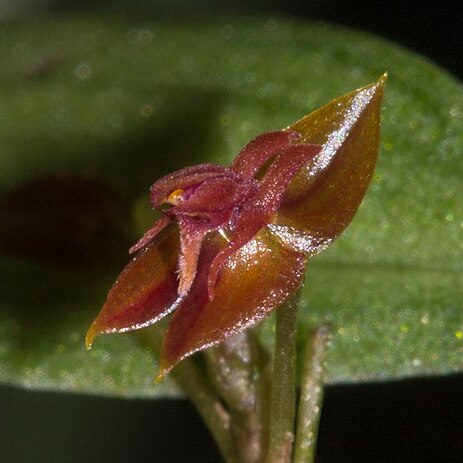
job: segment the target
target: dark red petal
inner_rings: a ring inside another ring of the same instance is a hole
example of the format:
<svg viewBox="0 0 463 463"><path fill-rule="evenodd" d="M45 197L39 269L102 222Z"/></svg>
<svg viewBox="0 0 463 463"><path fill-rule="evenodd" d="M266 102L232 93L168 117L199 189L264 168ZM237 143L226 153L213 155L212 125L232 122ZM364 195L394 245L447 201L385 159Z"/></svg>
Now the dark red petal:
<svg viewBox="0 0 463 463"><path fill-rule="evenodd" d="M163 342L160 360L160 376L165 375L181 360L195 352L216 344L258 323L283 302L288 296L296 291L302 283L306 262L305 255L285 248L265 227L254 239L241 248L227 261L215 290L215 298L210 302L207 289L209 262L221 245L217 237L209 236L205 240L200 258L197 277L187 297L182 302L174 314Z"/></svg>
<svg viewBox="0 0 463 463"><path fill-rule="evenodd" d="M276 223L294 228L295 234L305 234L307 252L312 255L323 249L341 233L354 217L369 184L375 165L379 141L381 103L386 77L382 76L377 82L348 94L331 102L327 105L305 117L289 128L302 134L304 140L324 145L323 150L306 169L302 169L289 185L280 208Z"/></svg>
<svg viewBox="0 0 463 463"><path fill-rule="evenodd" d="M129 249L129 253L131 254L143 248L149 244L172 220L167 216L163 216L146 232L138 242Z"/></svg>
<svg viewBox="0 0 463 463"><path fill-rule="evenodd" d="M120 332L138 329L154 323L174 309L178 303L177 288L177 276L176 272L179 247L178 230L173 226L164 231L159 237L134 258L124 269L109 292L107 299L100 313L87 332L86 344L89 349L94 339L98 334Z"/></svg>
<svg viewBox="0 0 463 463"><path fill-rule="evenodd" d="M264 226L270 223L277 211L286 188L290 181L299 170L321 150L320 145L298 144L287 147L280 151L260 182L257 193L250 201L246 203L238 218L235 228L232 232L230 245L220 252L214 259L211 265L209 280L209 291L212 298L214 287L219 273L227 258L251 239Z"/></svg>
<svg viewBox="0 0 463 463"><path fill-rule="evenodd" d="M155 182L150 189L150 200L153 207L158 207L161 203L165 202L170 193L177 189L183 189L200 184L207 179L217 177L223 176L235 178L237 174L227 168L221 166L210 164L202 164L197 166L187 167L166 176Z"/></svg>
<svg viewBox="0 0 463 463"><path fill-rule="evenodd" d="M301 138L301 135L297 132L289 130L283 130L264 133L259 135L246 145L240 153L235 158L231 165L231 169L246 177L253 177L265 163L268 160L280 150L289 146Z"/></svg>
<svg viewBox="0 0 463 463"><path fill-rule="evenodd" d="M203 221L197 218L181 215L178 218L180 230L181 253L179 259L179 281L178 292L180 296L184 296L190 288L196 274L198 257L200 252L202 242L205 236L212 229L207 221Z"/></svg>

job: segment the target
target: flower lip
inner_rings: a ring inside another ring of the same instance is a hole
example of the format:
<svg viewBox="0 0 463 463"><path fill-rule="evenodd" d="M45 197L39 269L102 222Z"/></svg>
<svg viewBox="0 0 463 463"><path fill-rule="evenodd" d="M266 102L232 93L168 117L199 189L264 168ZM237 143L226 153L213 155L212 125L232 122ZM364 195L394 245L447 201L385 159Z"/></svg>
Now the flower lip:
<svg viewBox="0 0 463 463"><path fill-rule="evenodd" d="M226 177L231 177L236 178L237 174L230 169L225 167L211 164L201 164L201 165L184 168L179 170L160 179L153 184L150 189L150 201L153 208L157 208L162 203L168 202L169 196L177 190L186 190L197 187L206 180L211 178Z"/></svg>
<svg viewBox="0 0 463 463"><path fill-rule="evenodd" d="M151 190L152 205L163 213L163 217L130 249L130 254L138 251L150 243L165 226L172 221L185 223L188 218L190 233L194 234L192 228L196 222L196 228L203 230L197 237L201 242L203 235L219 228L232 226L235 220L235 216L252 194L256 191L258 182L253 179L246 178L239 174L221 166L202 165L195 168L187 168L163 178L154 184ZM186 237L181 234L183 242ZM168 208L161 208L165 204ZM179 172L183 173L182 177Z"/></svg>
<svg viewBox="0 0 463 463"><path fill-rule="evenodd" d="M252 179L246 179L238 176L230 177L219 176L206 179L200 184L192 188L185 189L180 199L175 198L176 205L170 211L176 215L179 213L204 216L211 218L215 215L229 216L233 209L241 207L257 189L259 183Z"/></svg>

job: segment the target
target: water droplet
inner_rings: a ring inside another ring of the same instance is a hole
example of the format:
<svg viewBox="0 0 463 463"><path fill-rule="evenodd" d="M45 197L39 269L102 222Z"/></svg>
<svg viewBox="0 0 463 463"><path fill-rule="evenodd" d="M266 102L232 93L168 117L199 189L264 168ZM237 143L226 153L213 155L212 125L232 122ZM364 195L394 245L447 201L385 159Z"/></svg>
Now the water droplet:
<svg viewBox="0 0 463 463"><path fill-rule="evenodd" d="M406 334L407 333L410 331L410 327L408 325L404 324L403 323L400 327L401 332Z"/></svg>
<svg viewBox="0 0 463 463"><path fill-rule="evenodd" d="M278 25L276 21L274 20L268 20L265 24L265 30L268 32L274 32L277 28Z"/></svg>
<svg viewBox="0 0 463 463"><path fill-rule="evenodd" d="M152 116L154 111L154 110L153 106L149 104L146 104L142 106L140 110L140 113L143 117L148 118Z"/></svg>
<svg viewBox="0 0 463 463"><path fill-rule="evenodd" d="M85 63L80 63L75 69L75 73L76 77L82 80L89 78L91 74L91 68L89 64Z"/></svg>
<svg viewBox="0 0 463 463"><path fill-rule="evenodd" d="M387 151L391 151L393 147L392 143L386 142L384 145L384 149Z"/></svg>
<svg viewBox="0 0 463 463"><path fill-rule="evenodd" d="M127 35L128 40L132 43L135 44L145 45L151 43L153 39L153 35L152 32L146 29L131 29Z"/></svg>
<svg viewBox="0 0 463 463"><path fill-rule="evenodd" d="M231 118L229 116L225 115L223 115L220 119L220 123L222 126L226 126L230 125L231 121Z"/></svg>
<svg viewBox="0 0 463 463"><path fill-rule="evenodd" d="M461 117L462 115L462 114L461 110L457 107L452 107L449 112L452 117Z"/></svg>
<svg viewBox="0 0 463 463"><path fill-rule="evenodd" d="M429 318L427 314L426 314L421 317L420 321L423 325L427 325L429 322Z"/></svg>
<svg viewBox="0 0 463 463"><path fill-rule="evenodd" d="M231 39L235 35L235 31L233 27L231 26L226 26L221 29L221 34L223 38L227 40Z"/></svg>

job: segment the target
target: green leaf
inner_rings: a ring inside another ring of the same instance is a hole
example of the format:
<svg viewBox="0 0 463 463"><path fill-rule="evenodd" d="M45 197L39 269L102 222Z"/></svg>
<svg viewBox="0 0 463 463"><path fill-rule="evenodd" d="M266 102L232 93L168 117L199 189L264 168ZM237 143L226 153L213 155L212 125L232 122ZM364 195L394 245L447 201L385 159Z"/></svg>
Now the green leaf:
<svg viewBox="0 0 463 463"><path fill-rule="evenodd" d="M336 333L328 358L328 382L395 378L407 375L444 373L463 370L462 261L463 205L456 197L461 196L463 91L460 83L430 63L394 45L368 35L331 26L266 19L166 23L147 19L86 18L61 17L0 26L0 193L3 197L30 178L53 173L77 173L106 184L140 215L140 197L148 198L148 186L162 175L188 165L208 161L228 164L248 140L260 132L282 128L332 99L377 79L385 71L390 72L384 103L382 141L377 173L356 219L332 248L310 262L303 297L301 340L308 323L331 322ZM178 395L178 390L169 380L157 385L152 381L156 370L153 353L131 333L101 338L90 353L84 350L84 333L104 302L107 290L125 262L126 243L113 246L111 258L103 253L98 264L72 268L3 256L0 262L0 381L31 387L131 396ZM271 321L264 326L264 338L272 330ZM129 223L134 242L139 230Z"/></svg>

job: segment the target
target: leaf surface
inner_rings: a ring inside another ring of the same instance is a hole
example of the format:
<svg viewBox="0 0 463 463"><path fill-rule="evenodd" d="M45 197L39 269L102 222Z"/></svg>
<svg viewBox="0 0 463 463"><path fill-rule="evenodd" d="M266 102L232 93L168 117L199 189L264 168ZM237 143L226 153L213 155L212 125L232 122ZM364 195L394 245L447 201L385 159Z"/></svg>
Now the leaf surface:
<svg viewBox="0 0 463 463"><path fill-rule="evenodd" d="M450 373L463 370L463 279L462 200L463 94L461 85L448 74L416 55L369 35L330 26L274 20L220 20L198 23L65 17L0 26L0 196L5 197L28 179L58 173L82 175L105 184L130 206L148 197L149 186L158 178L181 167L207 162L228 165L245 143L261 132L282 129L338 96L376 80L385 70L390 74L384 98L379 162L367 195L352 224L329 250L310 261L303 297L301 329L310 323L331 322L336 333L328 360L328 382L388 379L410 375ZM0 381L24 386L130 396L162 396L179 394L169 379L157 386L152 381L157 368L151 351L132 334L102 337L89 354L84 350L85 331L104 302L108 289L128 258L125 245L113 248L114 259L100 257L98 265L76 268L2 256L0 264ZM262 334L267 341L272 335L272 322L267 321ZM142 231L127 223L134 243Z"/></svg>

